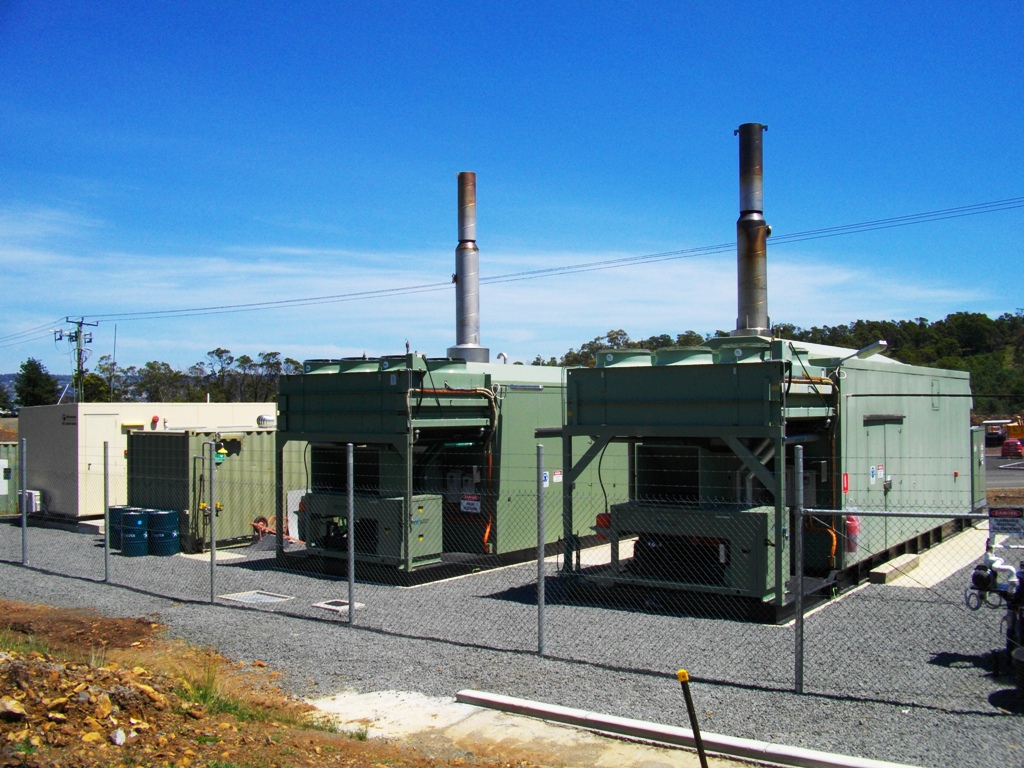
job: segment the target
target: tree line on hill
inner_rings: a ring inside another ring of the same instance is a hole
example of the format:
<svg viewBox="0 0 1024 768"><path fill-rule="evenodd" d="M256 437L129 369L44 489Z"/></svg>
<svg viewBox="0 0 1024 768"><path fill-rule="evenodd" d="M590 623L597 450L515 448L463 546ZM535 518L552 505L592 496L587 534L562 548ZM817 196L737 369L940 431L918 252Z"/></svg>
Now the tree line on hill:
<svg viewBox="0 0 1024 768"><path fill-rule="evenodd" d="M301 363L291 358L282 358L279 352L260 352L255 359L247 355L233 356L229 350L218 348L207 353L207 360L198 362L184 370L175 369L166 362L150 361L141 366L117 367L109 356L100 357L94 370L85 371L79 388L76 374L67 393L62 393L57 378L49 373L38 360L31 358L24 362L14 378L14 405L18 407L55 404L63 397L64 401L93 402L255 402L268 402L275 399L278 391L278 379L281 375L301 372ZM0 410L4 409L7 392L0 386Z"/></svg>
<svg viewBox="0 0 1024 768"><path fill-rule="evenodd" d="M787 323L775 326L776 337L858 350L880 339L888 341L888 356L909 364L970 372L976 415L987 418L1013 415L1024 411L1024 313L1004 314L994 319L984 314L962 312L931 323L923 318L900 321L859 321L846 325L800 328ZM276 399L279 375L302 372L300 363L277 352L260 352L255 359L243 354L235 358L230 351L219 347L207 353L207 359L181 371L164 362L150 361L139 367L118 368L108 356L101 357L94 370L84 372L80 402L267 402ZM598 349L656 349L703 344L705 337L693 331L631 339L626 331L618 329L571 349L559 358L536 356L533 365L594 366ZM55 404L61 394L57 381L37 360L28 359L14 379L15 406ZM0 411L11 407L6 391L0 386ZM728 336L725 331L716 331L714 337Z"/></svg>
<svg viewBox="0 0 1024 768"><path fill-rule="evenodd" d="M931 322L923 318L899 321L856 321L848 325L826 326L803 329L790 324L775 325L774 334L780 338L854 349L860 349L878 340L888 341L887 356L908 364L970 372L975 414L986 418L1010 416L1024 411L1024 313L1004 314L994 319L984 314L963 312L949 315L943 320ZM603 349L645 349L653 351L661 348L700 345L706 338L691 330L675 335L663 334L633 341L623 329L611 331L567 352L559 358L535 358L533 365L595 366L597 351ZM716 331L715 337L729 336L727 332Z"/></svg>

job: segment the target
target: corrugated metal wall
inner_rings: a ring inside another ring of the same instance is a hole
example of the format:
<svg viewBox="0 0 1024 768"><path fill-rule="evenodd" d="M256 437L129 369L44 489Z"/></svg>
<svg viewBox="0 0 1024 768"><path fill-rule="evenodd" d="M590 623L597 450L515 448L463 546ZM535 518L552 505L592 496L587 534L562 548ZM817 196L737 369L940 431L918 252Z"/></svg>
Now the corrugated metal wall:
<svg viewBox="0 0 1024 768"><path fill-rule="evenodd" d="M0 442L0 465L3 469L0 479L0 515L12 515L19 513L18 498L20 471L18 442Z"/></svg>

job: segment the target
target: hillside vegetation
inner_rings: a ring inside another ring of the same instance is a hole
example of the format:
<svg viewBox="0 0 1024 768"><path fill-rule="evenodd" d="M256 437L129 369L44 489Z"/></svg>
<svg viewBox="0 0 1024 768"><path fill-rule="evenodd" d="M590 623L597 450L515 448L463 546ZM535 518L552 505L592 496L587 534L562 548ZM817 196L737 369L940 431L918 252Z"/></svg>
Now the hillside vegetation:
<svg viewBox="0 0 1024 768"><path fill-rule="evenodd" d="M923 318L897 321L856 321L848 325L826 326L803 329L790 324L775 325L775 335L781 338L858 349L880 339L888 342L887 356L909 364L965 371L970 372L975 401L975 414L986 418L1007 416L1024 411L1024 313L1004 314L994 319L983 313L953 313L942 320L931 322ZM535 359L534 365L594 366L596 351L600 349L657 349L666 347L699 345L705 338L692 331L672 335L668 333L635 340L622 329L609 332L566 352L561 358ZM726 336L727 332L719 331L714 336Z"/></svg>
<svg viewBox="0 0 1024 768"><path fill-rule="evenodd" d="M970 372L975 399L975 415L981 418L1013 416L1024 411L1024 311L992 318L982 313L954 313L941 320L858 321L844 325L801 328L785 323L774 326L776 337L857 349L881 339L889 343L887 355L904 363ZM279 375L301 372L301 362L274 352L260 352L255 359L243 354L236 357L228 350L219 347L207 353L207 358L182 371L160 361L151 361L139 366L117 367L109 357L101 357L95 369L83 376L83 402L271 402L276 398ZM623 329L609 331L557 357L536 356L532 365L593 366L599 349L658 349L666 347L700 345L706 337L692 330L674 334L665 333L635 340ZM50 377L32 390L46 392L47 402L54 402L62 388L57 380L31 358L14 377L14 400L18 400L18 376L27 381L26 370L31 369L33 378ZM729 335L718 330L713 336ZM65 399L73 399L73 389Z"/></svg>

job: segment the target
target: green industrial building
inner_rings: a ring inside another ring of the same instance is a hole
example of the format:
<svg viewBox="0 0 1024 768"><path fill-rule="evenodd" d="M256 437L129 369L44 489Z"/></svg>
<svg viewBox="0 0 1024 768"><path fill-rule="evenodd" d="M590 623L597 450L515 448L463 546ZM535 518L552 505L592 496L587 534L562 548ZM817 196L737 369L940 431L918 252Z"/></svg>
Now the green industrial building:
<svg viewBox="0 0 1024 768"><path fill-rule="evenodd" d="M569 369L563 446L566 477L564 502L565 576L605 584L632 584L740 596L783 605L793 572L793 486L802 482L806 508L832 511L806 527L806 573L825 577L905 548L926 547L951 530L944 524L985 504L981 432L970 427L971 395L967 373L906 365L881 357L862 359L866 352L754 336L714 338L697 348L602 353L595 369ZM626 445L629 460L628 501L611 505L608 512L584 524L573 514L580 491L572 485L603 445ZM577 547L594 529L612 542L612 561L605 568L575 569ZM794 476L794 446L804 445L804 475ZM582 460L574 460L581 438L593 447ZM945 515L948 519L901 517L900 512ZM857 510L890 513L892 517L858 516Z"/></svg>
<svg viewBox="0 0 1024 768"><path fill-rule="evenodd" d="M537 544L536 501L537 478L536 445L545 445L549 485L557 490L561 476L561 444L557 435L536 438L536 429L562 423L566 369L476 362L411 354L370 360L356 359L306 361L303 374L281 377L276 438L279 455L295 440L307 445L302 471L308 473L309 492L299 516L299 536L312 553L338 558L347 558L346 528L348 480L347 445L353 444L354 547L358 561L390 565L406 571L444 561L535 550ZM580 476L580 485L597 493L601 481L612 499L625 499L623 450L619 449L617 463L609 458L599 479L596 467ZM559 493L551 491L546 541L556 542L562 534Z"/></svg>

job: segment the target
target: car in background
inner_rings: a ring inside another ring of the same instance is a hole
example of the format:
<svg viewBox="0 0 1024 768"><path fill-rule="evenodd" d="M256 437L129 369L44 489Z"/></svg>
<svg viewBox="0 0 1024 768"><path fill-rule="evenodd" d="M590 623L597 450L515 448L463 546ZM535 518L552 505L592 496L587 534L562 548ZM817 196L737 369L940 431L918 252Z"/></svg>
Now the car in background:
<svg viewBox="0 0 1024 768"><path fill-rule="evenodd" d="M999 447L1006 438L1005 426L1001 423L999 424L987 424L985 430L985 443L986 447Z"/></svg>
<svg viewBox="0 0 1024 768"><path fill-rule="evenodd" d="M1009 438L1004 441L1001 448L1001 458L1019 458L1024 457L1024 444L1021 439L1013 438Z"/></svg>

